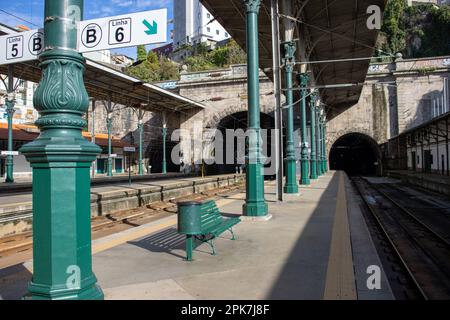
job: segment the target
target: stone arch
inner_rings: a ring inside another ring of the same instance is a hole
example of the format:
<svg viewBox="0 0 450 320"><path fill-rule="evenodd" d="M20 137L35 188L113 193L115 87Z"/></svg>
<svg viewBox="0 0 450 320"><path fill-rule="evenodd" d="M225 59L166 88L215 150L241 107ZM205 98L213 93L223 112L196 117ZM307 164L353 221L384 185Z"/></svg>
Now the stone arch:
<svg viewBox="0 0 450 320"><path fill-rule="evenodd" d="M326 143L327 150L327 154L329 154L332 147L340 138L346 135L354 133L358 133L366 136L370 138L374 141L376 142L376 140L372 135L371 131L369 129L363 128L359 128L357 129L349 127L350 128L345 128L340 130L336 132L327 132Z"/></svg>
<svg viewBox="0 0 450 320"><path fill-rule="evenodd" d="M248 111L247 104L242 104L240 105L230 106L226 108L221 111L211 112L205 116L205 120L206 128L217 128L221 121L227 117L239 112ZM275 107L271 105L261 105L261 112L270 115L275 111Z"/></svg>
<svg viewBox="0 0 450 320"><path fill-rule="evenodd" d="M382 161L382 153L378 143L370 134L349 130L342 130L346 132L330 138L329 141L334 141L327 146L328 152L328 160L331 168L333 163L339 167L334 169L347 170L353 174L362 174L358 172L374 173L381 176L383 172Z"/></svg>

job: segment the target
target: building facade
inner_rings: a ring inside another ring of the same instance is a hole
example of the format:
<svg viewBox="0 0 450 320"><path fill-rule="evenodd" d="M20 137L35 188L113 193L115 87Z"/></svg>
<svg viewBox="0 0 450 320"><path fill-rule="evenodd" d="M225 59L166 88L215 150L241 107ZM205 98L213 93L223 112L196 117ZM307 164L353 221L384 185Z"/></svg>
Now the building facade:
<svg viewBox="0 0 450 320"><path fill-rule="evenodd" d="M173 45L173 59L178 62L187 56L188 52L182 48L185 46L205 43L210 46L214 46L218 42L231 37L230 36L227 31L220 25L206 8L201 4L199 0L174 0L174 22Z"/></svg>

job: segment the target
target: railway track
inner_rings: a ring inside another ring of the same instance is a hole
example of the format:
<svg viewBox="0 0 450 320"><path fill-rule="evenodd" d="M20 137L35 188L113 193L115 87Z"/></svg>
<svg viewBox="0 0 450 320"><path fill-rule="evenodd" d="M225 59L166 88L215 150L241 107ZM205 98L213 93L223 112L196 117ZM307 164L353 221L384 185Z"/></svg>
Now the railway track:
<svg viewBox="0 0 450 320"><path fill-rule="evenodd" d="M103 216L95 217L91 219L92 238L96 239L128 229L133 228L169 215L177 213L177 203L181 201L200 201L229 195L238 191L242 191L244 187L242 183L237 185L228 186L202 192L165 201L151 203L145 206L134 209L120 211ZM0 238L0 268L6 267L15 263L19 263L31 258L32 252L32 231Z"/></svg>
<svg viewBox="0 0 450 320"><path fill-rule="evenodd" d="M371 184L359 177L352 179L355 186L383 236L390 245L409 280L419 294L420 298L427 300L444 299L450 299L450 243L446 237L431 226L429 221L424 221L410 209L405 208L397 199L393 199L390 195L375 184Z"/></svg>

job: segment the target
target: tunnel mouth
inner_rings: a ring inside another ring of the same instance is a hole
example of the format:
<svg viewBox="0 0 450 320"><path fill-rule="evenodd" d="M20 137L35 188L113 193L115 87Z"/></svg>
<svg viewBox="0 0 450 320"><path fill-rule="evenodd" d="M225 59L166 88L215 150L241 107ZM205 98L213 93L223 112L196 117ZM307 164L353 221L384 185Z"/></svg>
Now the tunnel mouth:
<svg viewBox="0 0 450 320"><path fill-rule="evenodd" d="M367 175L365 176L378 175L380 172L380 159L378 146L375 140L365 134L357 133L349 133L339 138L333 145L330 152L330 170L340 170L345 171L348 175L352 176Z"/></svg>
<svg viewBox="0 0 450 320"><path fill-rule="evenodd" d="M222 133L223 139L223 156L224 160L227 159L227 146L232 142L234 146L232 158L234 159L233 163L216 164L207 166L207 175L226 174L239 172L243 173L245 170L241 163L242 159L238 160L237 155L238 142L236 138L232 141L227 141L226 130L237 130L241 129L245 132L248 127L248 111L243 111L234 113L223 118L218 125L217 128ZM260 112L260 128L267 130L267 136L264 140L265 148L265 156L270 157L271 155L271 129L273 129L275 125L274 118L270 115ZM245 154L247 154L248 146L245 146ZM269 179L274 177L264 177Z"/></svg>

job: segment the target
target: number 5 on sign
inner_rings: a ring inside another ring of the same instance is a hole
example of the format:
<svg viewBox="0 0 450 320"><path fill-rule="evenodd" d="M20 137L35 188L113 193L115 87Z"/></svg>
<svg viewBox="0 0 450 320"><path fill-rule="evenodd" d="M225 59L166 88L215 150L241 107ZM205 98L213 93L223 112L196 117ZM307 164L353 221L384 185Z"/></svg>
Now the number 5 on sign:
<svg viewBox="0 0 450 320"><path fill-rule="evenodd" d="M35 60L42 51L44 47L44 40L43 29L35 30L6 35L0 37L0 64L7 64Z"/></svg>
<svg viewBox="0 0 450 320"><path fill-rule="evenodd" d="M79 28L78 51L82 53L86 52L110 49L167 42L167 9L149 11L85 21L79 21Z"/></svg>

